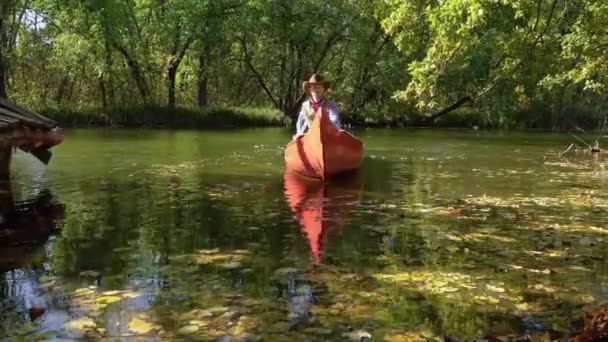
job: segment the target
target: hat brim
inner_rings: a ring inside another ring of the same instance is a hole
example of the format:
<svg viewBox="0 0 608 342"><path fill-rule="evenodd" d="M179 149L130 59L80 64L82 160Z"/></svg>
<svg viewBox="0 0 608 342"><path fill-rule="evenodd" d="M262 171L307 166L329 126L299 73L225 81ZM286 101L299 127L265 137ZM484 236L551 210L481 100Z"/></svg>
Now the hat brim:
<svg viewBox="0 0 608 342"><path fill-rule="evenodd" d="M309 93L309 87L312 85L318 84L323 85L325 89L326 89L330 88L331 83L329 81L317 82L304 81L302 84L302 88L303 92L308 93Z"/></svg>

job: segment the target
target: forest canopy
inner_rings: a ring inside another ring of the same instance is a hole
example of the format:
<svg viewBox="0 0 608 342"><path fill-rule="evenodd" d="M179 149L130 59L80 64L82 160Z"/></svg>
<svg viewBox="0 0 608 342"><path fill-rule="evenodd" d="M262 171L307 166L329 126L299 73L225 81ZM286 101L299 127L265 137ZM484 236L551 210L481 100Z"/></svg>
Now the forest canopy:
<svg viewBox="0 0 608 342"><path fill-rule="evenodd" d="M69 108L73 111L109 112L115 109L152 106L167 109L217 107L269 107L293 117L304 98L300 83L314 73L321 73L334 84L330 95L339 104L347 121L412 125L438 123L503 127L549 128L598 127L603 125L608 109L606 104L608 57L608 3L602 0L340 0L333 1L300 0L3 0L0 4L0 96L36 109Z"/></svg>

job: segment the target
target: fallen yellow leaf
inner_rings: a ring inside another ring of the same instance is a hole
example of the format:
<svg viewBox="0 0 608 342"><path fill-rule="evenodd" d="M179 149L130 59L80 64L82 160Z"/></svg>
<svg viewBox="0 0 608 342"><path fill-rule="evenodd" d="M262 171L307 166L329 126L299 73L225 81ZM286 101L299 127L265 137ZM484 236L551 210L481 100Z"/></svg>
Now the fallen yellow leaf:
<svg viewBox="0 0 608 342"><path fill-rule="evenodd" d="M152 324L141 319L137 317L135 317L130 321L128 326L129 330L137 334L147 334L156 328L155 325Z"/></svg>

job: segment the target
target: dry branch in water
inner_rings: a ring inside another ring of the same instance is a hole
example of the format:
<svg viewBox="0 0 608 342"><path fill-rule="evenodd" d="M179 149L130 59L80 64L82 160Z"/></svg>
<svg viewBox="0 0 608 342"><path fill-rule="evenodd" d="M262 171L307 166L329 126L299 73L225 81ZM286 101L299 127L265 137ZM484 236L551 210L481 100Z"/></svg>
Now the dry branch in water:
<svg viewBox="0 0 608 342"><path fill-rule="evenodd" d="M559 154L559 157L561 157L565 154L569 152L572 148L576 146L573 142L568 148Z"/></svg>

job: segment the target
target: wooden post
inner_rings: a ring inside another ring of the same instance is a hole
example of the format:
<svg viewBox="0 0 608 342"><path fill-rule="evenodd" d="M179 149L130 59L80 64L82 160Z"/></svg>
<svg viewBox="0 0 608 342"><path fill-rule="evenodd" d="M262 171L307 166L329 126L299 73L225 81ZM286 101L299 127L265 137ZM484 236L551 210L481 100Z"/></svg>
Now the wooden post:
<svg viewBox="0 0 608 342"><path fill-rule="evenodd" d="M10 179L10 171L12 152L12 146L0 145L0 182L5 181Z"/></svg>
<svg viewBox="0 0 608 342"><path fill-rule="evenodd" d="M6 179L0 179L0 214L4 219L8 213L14 212L15 208L14 204L14 199L12 190L10 180Z"/></svg>

